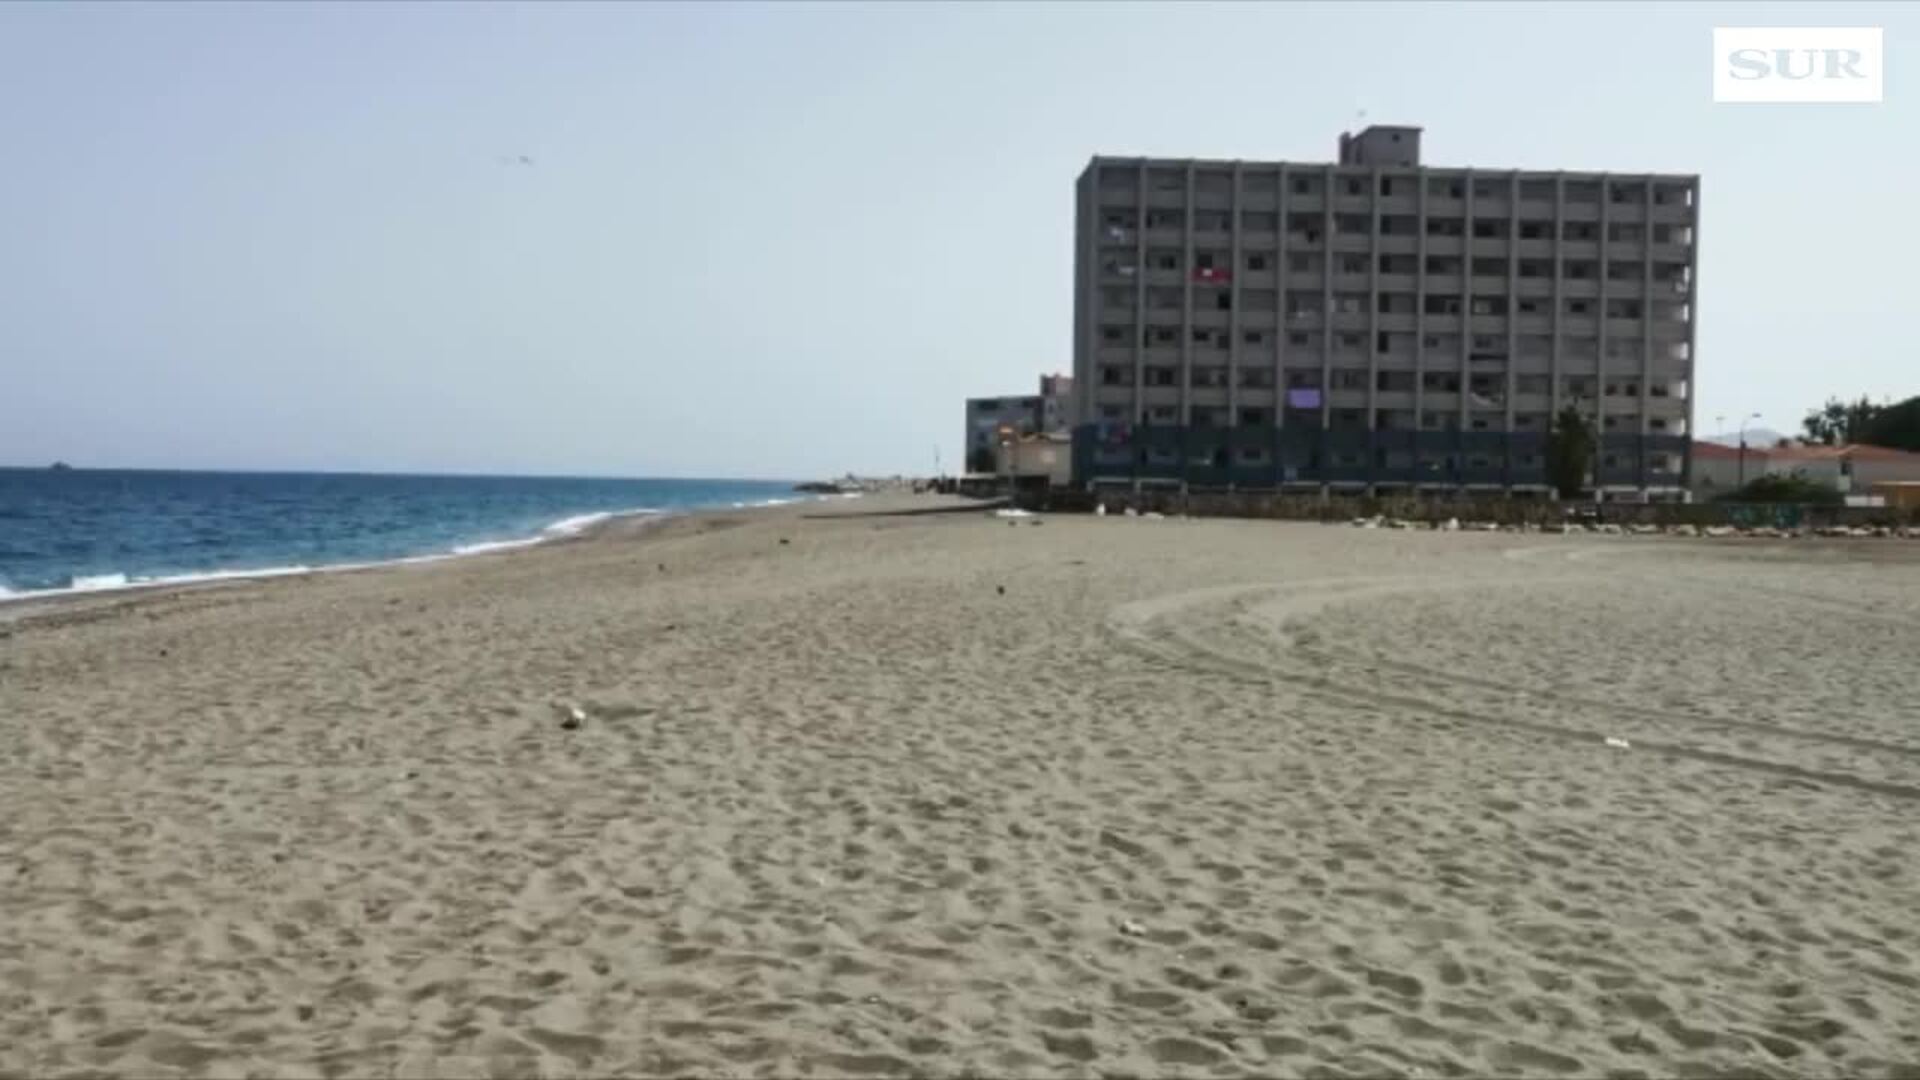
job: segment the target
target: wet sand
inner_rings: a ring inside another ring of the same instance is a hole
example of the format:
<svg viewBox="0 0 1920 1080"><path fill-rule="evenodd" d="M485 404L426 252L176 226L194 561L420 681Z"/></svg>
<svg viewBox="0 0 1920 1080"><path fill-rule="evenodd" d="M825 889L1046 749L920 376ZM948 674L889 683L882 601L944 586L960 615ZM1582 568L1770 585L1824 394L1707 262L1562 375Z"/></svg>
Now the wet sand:
<svg viewBox="0 0 1920 1080"><path fill-rule="evenodd" d="M577 541L444 563L6 608L0 618L0 1074L165 1076L892 1075L1920 1076L1920 544L1408 533L1264 522L1057 518L1013 525L984 515L870 516L936 500L903 496L614 527Z"/></svg>

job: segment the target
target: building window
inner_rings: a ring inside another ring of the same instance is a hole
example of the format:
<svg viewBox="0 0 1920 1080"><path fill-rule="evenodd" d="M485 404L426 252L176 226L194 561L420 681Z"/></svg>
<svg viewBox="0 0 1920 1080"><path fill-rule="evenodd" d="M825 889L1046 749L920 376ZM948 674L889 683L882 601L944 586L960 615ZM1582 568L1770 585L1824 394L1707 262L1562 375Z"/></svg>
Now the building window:
<svg viewBox="0 0 1920 1080"><path fill-rule="evenodd" d="M1309 343L1309 334L1302 332L1294 332L1289 334L1289 345L1296 347L1306 347Z"/></svg>
<svg viewBox="0 0 1920 1080"><path fill-rule="evenodd" d="M1259 254L1252 254L1247 256L1246 261L1247 269L1251 271L1265 271L1268 267L1268 263L1267 256Z"/></svg>
<svg viewBox="0 0 1920 1080"><path fill-rule="evenodd" d="M1248 330L1243 332L1243 343L1250 345L1259 345L1263 343L1264 337L1262 331L1256 330Z"/></svg>

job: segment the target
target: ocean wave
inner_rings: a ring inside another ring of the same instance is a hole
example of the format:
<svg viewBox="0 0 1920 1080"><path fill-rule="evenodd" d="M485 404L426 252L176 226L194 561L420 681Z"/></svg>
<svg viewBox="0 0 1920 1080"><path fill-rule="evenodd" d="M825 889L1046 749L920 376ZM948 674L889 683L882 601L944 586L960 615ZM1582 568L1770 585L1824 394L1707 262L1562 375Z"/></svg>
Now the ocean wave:
<svg viewBox="0 0 1920 1080"><path fill-rule="evenodd" d="M453 556L462 556L517 549L532 546L542 542L542 536L512 540L486 541L454 546L451 550ZM419 558L433 558L428 556Z"/></svg>
<svg viewBox="0 0 1920 1080"><path fill-rule="evenodd" d="M262 568L210 570L159 575L131 575L120 573L74 576L69 585L63 587L17 590L0 587L0 602L205 583L210 582L288 576L315 572L315 568L306 566L283 566Z"/></svg>
<svg viewBox="0 0 1920 1080"><path fill-rule="evenodd" d="M75 576L65 588L13 589L0 582L0 602L6 602L103 592L357 570L437 562L460 557L530 547L555 539L574 536L610 519L665 514L657 508L639 508L630 510L594 512L567 517L547 525L535 536L502 540L478 541L453 546L447 550L372 561L284 566L248 569L221 569L161 575L114 573ZM748 506L775 506L804 501L796 498L774 498Z"/></svg>

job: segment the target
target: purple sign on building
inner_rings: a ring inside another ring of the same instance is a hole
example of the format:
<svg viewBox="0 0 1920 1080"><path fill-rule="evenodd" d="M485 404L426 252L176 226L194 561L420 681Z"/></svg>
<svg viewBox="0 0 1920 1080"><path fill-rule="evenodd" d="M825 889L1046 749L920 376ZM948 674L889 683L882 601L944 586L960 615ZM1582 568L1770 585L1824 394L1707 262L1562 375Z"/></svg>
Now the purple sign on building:
<svg viewBox="0 0 1920 1080"><path fill-rule="evenodd" d="M1288 407L1300 409L1315 409L1320 408L1322 404L1321 391L1316 388L1303 389L1297 388L1288 390L1287 397Z"/></svg>

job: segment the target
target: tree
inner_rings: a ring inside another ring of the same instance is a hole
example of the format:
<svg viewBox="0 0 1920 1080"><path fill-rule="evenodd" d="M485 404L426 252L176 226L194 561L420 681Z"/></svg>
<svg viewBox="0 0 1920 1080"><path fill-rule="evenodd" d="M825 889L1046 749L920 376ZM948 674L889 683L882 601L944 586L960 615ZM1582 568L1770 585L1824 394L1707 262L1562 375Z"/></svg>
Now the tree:
<svg viewBox="0 0 1920 1080"><path fill-rule="evenodd" d="M1894 404L1877 408L1873 415L1856 435L1857 441L1871 445L1920 452L1920 395Z"/></svg>
<svg viewBox="0 0 1920 1080"><path fill-rule="evenodd" d="M1780 475L1770 474L1755 479L1739 489L1716 497L1719 502L1742 503L1838 505L1844 502L1845 496L1835 488L1800 475Z"/></svg>
<svg viewBox="0 0 1920 1080"><path fill-rule="evenodd" d="M1868 430L1883 411L1882 407L1874 405L1864 396L1855 402L1843 402L1836 398L1830 398L1821 408L1808 412L1802 421L1806 434L1803 441L1812 444L1836 445L1864 441Z"/></svg>
<svg viewBox="0 0 1920 1080"><path fill-rule="evenodd" d="M1548 479L1561 498L1570 500L1578 497L1586 486L1595 454L1596 441L1592 426L1576 407L1569 405L1556 416L1546 447L1546 466Z"/></svg>
<svg viewBox="0 0 1920 1080"><path fill-rule="evenodd" d="M967 460L967 469L971 472L978 474L996 473L998 467L995 453L991 447L977 447L969 453Z"/></svg>

